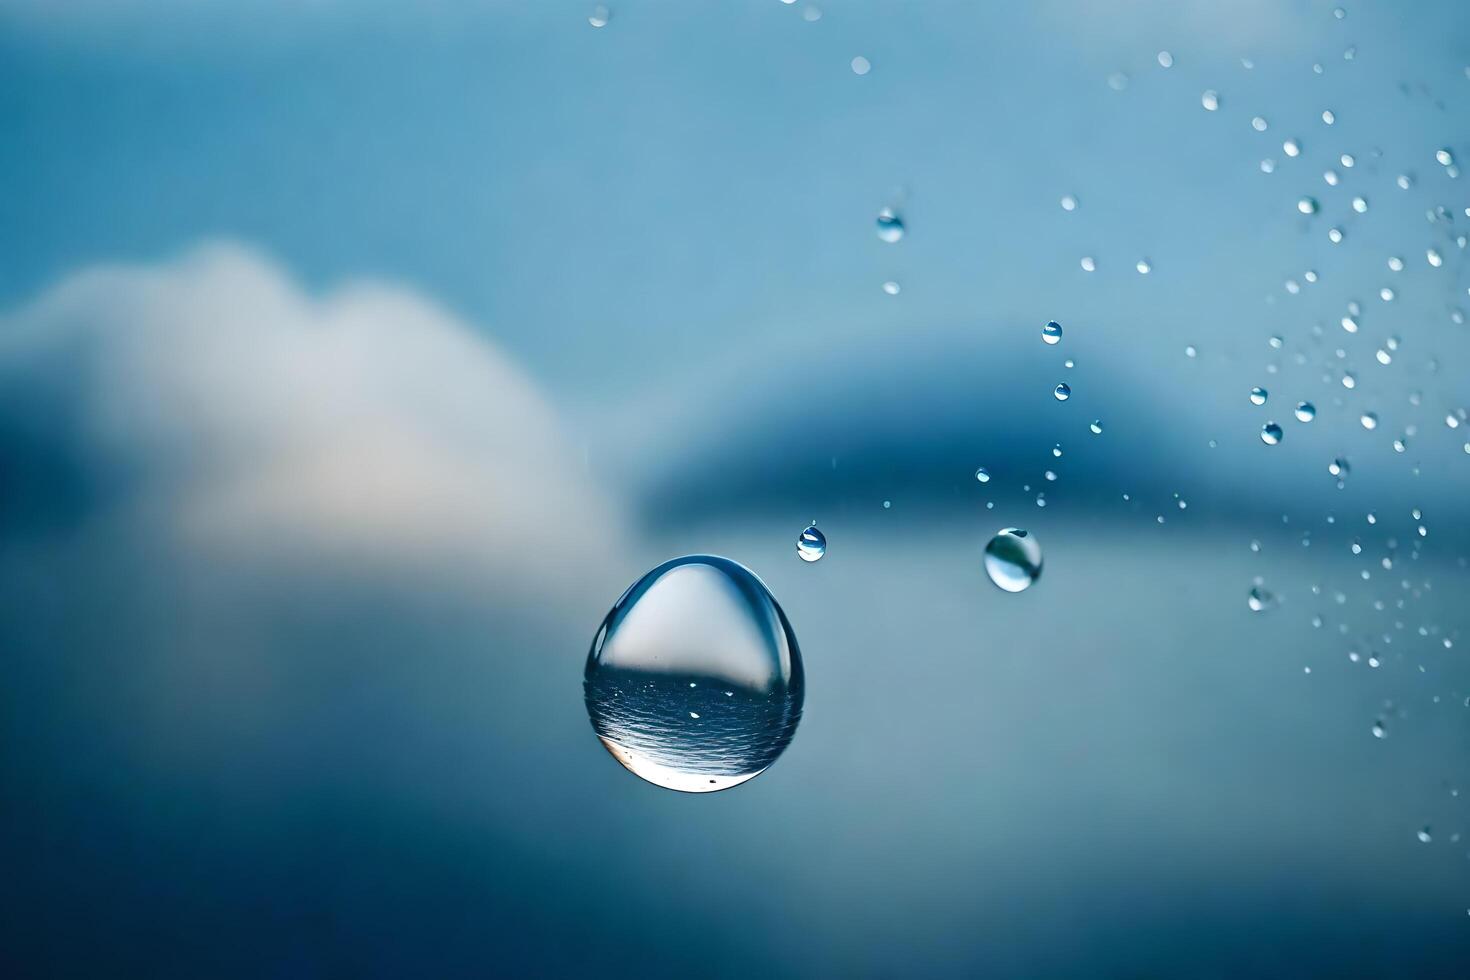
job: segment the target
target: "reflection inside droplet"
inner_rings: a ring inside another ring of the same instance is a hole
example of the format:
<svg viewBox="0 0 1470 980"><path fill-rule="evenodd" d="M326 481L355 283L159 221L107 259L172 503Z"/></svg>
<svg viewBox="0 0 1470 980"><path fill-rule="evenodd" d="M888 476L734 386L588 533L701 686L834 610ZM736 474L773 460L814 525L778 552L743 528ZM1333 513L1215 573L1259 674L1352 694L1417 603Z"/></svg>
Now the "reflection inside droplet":
<svg viewBox="0 0 1470 980"><path fill-rule="evenodd" d="M994 584L1005 591L1014 593L1024 591L1039 578L1042 568L1042 555L1040 547L1033 536L1023 529L1007 528L998 532L986 546L984 560L987 573Z"/></svg>

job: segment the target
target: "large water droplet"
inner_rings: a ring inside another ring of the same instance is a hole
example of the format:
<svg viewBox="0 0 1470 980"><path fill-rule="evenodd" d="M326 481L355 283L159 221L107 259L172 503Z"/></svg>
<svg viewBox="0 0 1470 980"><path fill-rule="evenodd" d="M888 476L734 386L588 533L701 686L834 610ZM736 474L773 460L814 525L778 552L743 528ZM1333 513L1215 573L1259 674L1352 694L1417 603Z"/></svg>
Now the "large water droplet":
<svg viewBox="0 0 1470 980"><path fill-rule="evenodd" d="M1315 417L1316 411L1314 405L1310 402L1304 401L1299 403L1295 410L1296 418L1301 422L1311 422Z"/></svg>
<svg viewBox="0 0 1470 980"><path fill-rule="evenodd" d="M1059 401L1065 401L1070 397L1071 391L1070 386L1065 383L1058 383L1054 389L1054 397Z"/></svg>
<svg viewBox="0 0 1470 980"><path fill-rule="evenodd" d="M1039 544L1026 530L1015 528L1007 528L998 532L986 546L984 560L987 573L995 585L1005 591L1014 593L1024 591L1038 579L1042 570L1042 554Z"/></svg>
<svg viewBox="0 0 1470 980"><path fill-rule="evenodd" d="M1319 209L1319 204L1315 198L1308 196L1303 196L1298 200L1297 207L1298 211L1305 215L1309 215L1316 214Z"/></svg>
<svg viewBox="0 0 1470 980"><path fill-rule="evenodd" d="M607 26L611 18L611 10L605 5L597 4L593 9L588 19L590 25L595 28L601 28Z"/></svg>
<svg viewBox="0 0 1470 980"><path fill-rule="evenodd" d="M1273 446L1279 443L1283 436L1283 431L1280 425L1272 421L1263 425L1261 432L1261 439L1267 446Z"/></svg>
<svg viewBox="0 0 1470 980"><path fill-rule="evenodd" d="M763 583L744 566L725 558L699 554L670 560L641 577L613 606L595 637L585 669L584 695L593 728L609 753L635 775L659 786L685 792L709 792L733 787L765 771L789 745L800 719L804 692L804 675L799 648L788 620Z"/></svg>
<svg viewBox="0 0 1470 980"><path fill-rule="evenodd" d="M991 480L991 475L985 467L981 467L976 470L975 475L978 482L983 483L987 483Z"/></svg>
<svg viewBox="0 0 1470 980"><path fill-rule="evenodd" d="M1219 108L1220 100L1217 92L1213 90L1206 90L1201 97L1201 103L1204 109L1208 111L1215 111Z"/></svg>
<svg viewBox="0 0 1470 980"><path fill-rule="evenodd" d="M1258 406L1263 405L1268 401L1268 394L1267 390L1258 386L1251 389L1249 396L1251 403Z"/></svg>
<svg viewBox="0 0 1470 980"><path fill-rule="evenodd" d="M1061 325L1055 321L1049 321L1044 326L1042 330L1043 341L1049 345L1054 345L1060 342L1063 333Z"/></svg>
<svg viewBox="0 0 1470 980"><path fill-rule="evenodd" d="M1377 428L1378 418L1375 412L1364 412L1360 418L1360 422L1363 428L1370 431Z"/></svg>
<svg viewBox="0 0 1470 980"><path fill-rule="evenodd" d="M824 556L826 548L826 537L813 523L804 529L798 537L796 548L798 556L805 562L814 562L819 560Z"/></svg>
<svg viewBox="0 0 1470 980"><path fill-rule="evenodd" d="M878 213L876 220L877 235L883 241L889 243L895 243L901 240L905 233L905 226L903 220L895 211L888 207L884 207Z"/></svg>
<svg viewBox="0 0 1470 980"><path fill-rule="evenodd" d="M1275 598L1273 594L1261 587L1257 586L1251 588L1247 598L1248 608L1254 612L1262 612L1272 607L1275 603Z"/></svg>

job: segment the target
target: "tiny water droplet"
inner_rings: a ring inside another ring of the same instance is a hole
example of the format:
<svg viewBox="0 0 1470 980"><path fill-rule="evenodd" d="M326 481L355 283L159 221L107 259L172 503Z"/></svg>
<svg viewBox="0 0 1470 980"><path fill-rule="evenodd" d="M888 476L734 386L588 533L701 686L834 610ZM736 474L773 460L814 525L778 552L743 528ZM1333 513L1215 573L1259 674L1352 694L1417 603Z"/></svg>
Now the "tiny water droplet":
<svg viewBox="0 0 1470 980"><path fill-rule="evenodd" d="M990 482L991 476L985 467L980 467L975 472L975 479L982 484Z"/></svg>
<svg viewBox="0 0 1470 980"><path fill-rule="evenodd" d="M821 559L825 554L827 544L825 536L813 523L807 527L800 533L796 545L797 554L805 562L815 562Z"/></svg>
<svg viewBox="0 0 1470 980"><path fill-rule="evenodd" d="M903 239L906 229L902 219L892 208L884 207L878 213L876 220L877 236L886 243L895 243Z"/></svg>
<svg viewBox="0 0 1470 980"><path fill-rule="evenodd" d="M588 19L589 24L595 28L601 28L607 26L611 18L611 10L605 5L598 4L594 7Z"/></svg>
<svg viewBox="0 0 1470 980"><path fill-rule="evenodd" d="M1015 528L1006 528L998 532L985 547L984 560L987 573L995 585L1005 591L1014 593L1024 591L1038 579L1042 570L1042 554L1039 544L1027 531Z"/></svg>

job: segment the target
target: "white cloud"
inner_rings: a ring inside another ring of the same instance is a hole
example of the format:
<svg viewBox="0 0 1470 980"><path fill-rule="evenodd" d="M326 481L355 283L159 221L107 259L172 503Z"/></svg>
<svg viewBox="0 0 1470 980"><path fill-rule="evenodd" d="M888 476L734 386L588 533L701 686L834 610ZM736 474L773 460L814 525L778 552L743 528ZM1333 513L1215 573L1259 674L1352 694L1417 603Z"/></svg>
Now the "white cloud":
<svg viewBox="0 0 1470 980"><path fill-rule="evenodd" d="M519 597L567 584L608 557L619 536L615 510L561 441L553 412L532 384L477 332L410 290L374 283L351 284L320 298L305 294L282 270L243 246L215 243L160 267L96 267L71 276L27 307L0 320L0 375L40 387L40 402L67 405L74 418L47 424L46 438L75 441L85 464L127 475L125 500L112 503L131 517L155 519L182 543L218 559L321 562L365 572L470 574L469 586Z"/></svg>

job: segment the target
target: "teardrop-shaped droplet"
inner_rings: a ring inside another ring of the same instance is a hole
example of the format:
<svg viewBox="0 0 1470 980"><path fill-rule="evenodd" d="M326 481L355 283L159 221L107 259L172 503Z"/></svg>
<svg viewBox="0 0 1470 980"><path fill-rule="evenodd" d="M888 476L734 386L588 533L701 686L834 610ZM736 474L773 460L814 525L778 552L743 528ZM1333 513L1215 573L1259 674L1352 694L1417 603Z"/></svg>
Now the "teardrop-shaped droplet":
<svg viewBox="0 0 1470 980"><path fill-rule="evenodd" d="M1007 528L1001 530L990 540L985 549L984 560L987 573L994 584L1005 591L1014 593L1024 591L1040 577L1043 562L1041 549L1035 538L1023 529Z"/></svg>
<svg viewBox="0 0 1470 980"><path fill-rule="evenodd" d="M819 560L825 555L826 545L825 535L813 524L804 529L798 537L796 548L798 556L805 562L815 562Z"/></svg>
<svg viewBox="0 0 1470 980"><path fill-rule="evenodd" d="M889 207L884 207L879 211L876 221L877 236L883 241L889 243L896 243L902 239L906 230L902 218Z"/></svg>
<svg viewBox="0 0 1470 980"><path fill-rule="evenodd" d="M1267 446L1273 446L1279 443L1283 436L1283 431L1280 425L1274 422L1268 422L1262 426L1261 435L1261 439Z"/></svg>
<svg viewBox="0 0 1470 980"><path fill-rule="evenodd" d="M1049 321L1044 326L1042 332L1043 341L1049 345L1054 345L1060 342L1063 333L1061 325L1055 321Z"/></svg>
<svg viewBox="0 0 1470 980"><path fill-rule="evenodd" d="M804 674L798 644L786 616L764 584L746 567L723 557L696 555L666 561L633 584L609 611L593 642L584 673L584 696L592 726L607 751L632 773L656 785L684 792L709 792L737 786L766 770L788 746L799 723L804 695Z"/></svg>

